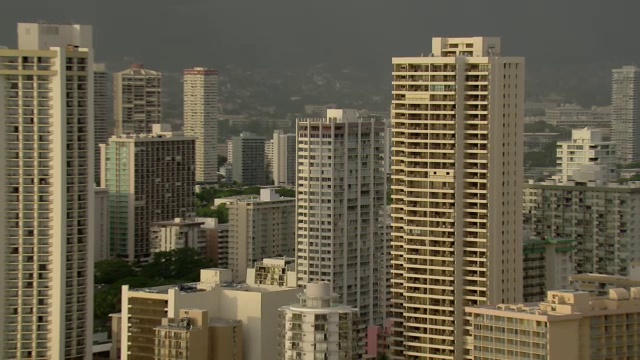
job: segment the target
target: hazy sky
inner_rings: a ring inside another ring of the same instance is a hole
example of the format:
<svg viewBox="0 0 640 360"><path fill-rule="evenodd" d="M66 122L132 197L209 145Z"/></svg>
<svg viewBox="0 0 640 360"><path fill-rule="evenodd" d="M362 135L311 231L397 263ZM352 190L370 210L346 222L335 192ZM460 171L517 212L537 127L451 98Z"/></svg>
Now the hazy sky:
<svg viewBox="0 0 640 360"><path fill-rule="evenodd" d="M526 56L530 63L590 63L613 59L634 61L640 57L640 22L636 21L640 8L640 2L631 0L602 1L594 0L539 0L535 1L501 0L486 1L468 0L234 0L2 0L0 7L0 44L15 45L15 22L39 21L89 23L94 25L97 59L112 61L130 57L160 70L171 70L199 64L218 66L234 63L269 66L329 62L373 69L389 65L391 56L407 56L429 53L431 36L502 36L504 54Z"/></svg>

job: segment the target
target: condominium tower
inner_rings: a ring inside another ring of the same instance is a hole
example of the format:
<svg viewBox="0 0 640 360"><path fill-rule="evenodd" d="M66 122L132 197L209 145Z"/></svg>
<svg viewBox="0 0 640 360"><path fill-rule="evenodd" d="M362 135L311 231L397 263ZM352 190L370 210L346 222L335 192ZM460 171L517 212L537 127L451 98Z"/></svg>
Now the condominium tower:
<svg viewBox="0 0 640 360"><path fill-rule="evenodd" d="M296 177L296 134L286 134L281 130L275 130L273 136L273 162L272 166L273 170L273 181L276 186L294 186Z"/></svg>
<svg viewBox="0 0 640 360"><path fill-rule="evenodd" d="M297 235L296 254L298 278L302 284L318 281L330 282L341 303L358 308L363 325L381 324L386 312L385 294L388 277L385 266L388 250L384 226L384 215L386 180L383 167L384 123L379 121L359 119L355 110L328 109L326 119L301 119L297 125L298 159L297 192Z"/></svg>
<svg viewBox="0 0 640 360"><path fill-rule="evenodd" d="M104 63L96 63L94 66L94 146L95 149L94 162L95 181L99 183L101 177L100 174L100 144L106 144L109 138L108 131L109 112L108 89L109 77Z"/></svg>
<svg viewBox="0 0 640 360"><path fill-rule="evenodd" d="M393 58L392 124L393 128L392 167L392 301L393 335L390 351L393 359L465 359L471 354L465 344L470 335L469 323L465 318L464 307L489 303L520 302L522 297L522 209L524 90L524 59L501 56L500 38L471 38L433 38L431 56Z"/></svg>
<svg viewBox="0 0 640 360"><path fill-rule="evenodd" d="M133 64L130 69L114 74L114 103L115 131L116 135L131 134L146 134L152 132L152 124L158 124L162 122L162 74L158 72L147 69L141 64Z"/></svg>
<svg viewBox="0 0 640 360"><path fill-rule="evenodd" d="M0 330L0 357L6 359L83 359L91 357L93 321L93 223L94 207L93 68L92 27L83 25L18 24L18 49L0 49L0 136L3 140L0 155L0 204L3 218L0 222L2 268L0 272L0 314L3 324Z"/></svg>
<svg viewBox="0 0 640 360"><path fill-rule="evenodd" d="M184 135L196 138L196 182L217 182L217 155L216 148L218 141L218 76L217 71L200 67L190 69L186 69L183 73L184 77L183 81L184 91L183 95L184 101Z"/></svg>
<svg viewBox="0 0 640 360"><path fill-rule="evenodd" d="M149 260L151 255L151 242L150 227L152 223L180 218L189 218L194 216L195 204L193 193L195 185L195 139L186 137L179 133L173 133L159 125L154 125L151 134L137 134L113 136L107 145L101 145L102 157L102 187L108 188L110 199L111 242L110 247L112 256L119 257L132 262Z"/></svg>
<svg viewBox="0 0 640 360"><path fill-rule="evenodd" d="M612 139L618 146L618 160L622 163L635 163L640 161L640 69L635 66L625 66L619 69L613 69L612 74L612 111L611 115L612 133Z"/></svg>
<svg viewBox="0 0 640 360"><path fill-rule="evenodd" d="M232 138L232 152L233 156L232 169L232 175L234 181L244 185L267 185L267 172L265 152L265 138L249 132L242 132L240 135Z"/></svg>

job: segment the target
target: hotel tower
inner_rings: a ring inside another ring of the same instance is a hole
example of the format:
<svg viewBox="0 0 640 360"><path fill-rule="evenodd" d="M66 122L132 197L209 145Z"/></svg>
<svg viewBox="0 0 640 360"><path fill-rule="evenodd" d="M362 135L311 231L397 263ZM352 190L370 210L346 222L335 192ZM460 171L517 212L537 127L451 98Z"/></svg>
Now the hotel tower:
<svg viewBox="0 0 640 360"><path fill-rule="evenodd" d="M514 57L501 57L500 38L433 38L432 53L424 56L393 58L392 124L393 130L392 159L392 335L389 352L393 359L469 359L470 321L465 317L464 306L522 301L522 223L524 59Z"/></svg>

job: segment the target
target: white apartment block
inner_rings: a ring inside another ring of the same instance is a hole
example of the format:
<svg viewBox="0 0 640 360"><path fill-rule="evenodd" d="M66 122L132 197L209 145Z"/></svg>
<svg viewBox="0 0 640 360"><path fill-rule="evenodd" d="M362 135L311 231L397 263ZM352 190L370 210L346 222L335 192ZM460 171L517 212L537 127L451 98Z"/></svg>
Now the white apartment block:
<svg viewBox="0 0 640 360"><path fill-rule="evenodd" d="M82 359L91 357L93 322L94 153L93 68L92 27L83 25L38 24L18 24L18 49L0 48L0 136L2 143L0 154L0 201L3 219L0 223L2 268L0 272L0 315L3 324L0 330L0 357L4 359Z"/></svg>
<svg viewBox="0 0 640 360"><path fill-rule="evenodd" d="M370 119L359 119L356 110L329 109L325 119L300 119L297 124L298 169L297 176L297 233L296 256L299 283L306 284L316 281L330 282L343 303L357 308L364 326L381 324L387 310L386 296L387 282L389 278L385 264L388 259L388 240L386 236L384 211L386 187L386 179L382 157L384 153L384 123Z"/></svg>
<svg viewBox="0 0 640 360"><path fill-rule="evenodd" d="M98 184L100 180L100 144L106 144L109 138L107 124L109 120L109 84L109 76L104 63L95 63L94 67L94 146L95 150L94 161L95 174L94 179Z"/></svg>
<svg viewBox="0 0 640 360"><path fill-rule="evenodd" d="M152 125L162 123L162 73L147 69L141 64L132 64L131 68L114 74L114 103L115 131L115 135L138 134L147 134L152 132Z"/></svg>
<svg viewBox="0 0 640 360"><path fill-rule="evenodd" d="M618 145L618 160L622 163L635 163L640 162L640 70L637 66L625 66L621 68L612 70L612 140Z"/></svg>
<svg viewBox="0 0 640 360"><path fill-rule="evenodd" d="M207 238L206 229L201 227L206 223L202 222L186 220L181 218L177 218L173 220L157 222L151 224L151 253L169 251L182 248L193 248L199 250L204 256L207 251Z"/></svg>
<svg viewBox="0 0 640 360"><path fill-rule="evenodd" d="M566 182L573 179L573 174L577 171L598 173L598 180L606 182L617 180L617 163L616 143L608 141L603 141L603 130L586 128L572 130L572 140L557 142L557 161L559 172L559 178L561 182Z"/></svg>
<svg viewBox="0 0 640 360"><path fill-rule="evenodd" d="M108 188L110 193L111 250L112 256L123 258L131 262L149 260L151 255L150 223L178 218L192 218L195 214L195 200L193 193L195 186L195 139L183 136L180 132L170 132L167 126L153 125L151 134L136 134L113 136L107 145L101 145L102 169L102 187Z"/></svg>
<svg viewBox="0 0 640 360"><path fill-rule="evenodd" d="M219 110L218 99L218 71L199 67L184 70L183 74L184 130L185 135L196 138L196 182L217 182L217 155Z"/></svg>
<svg viewBox="0 0 640 360"><path fill-rule="evenodd" d="M466 308L472 324L472 333L473 359L482 360L525 359L563 359L602 360L639 359L640 355L640 344L637 338L640 328L640 288L611 289L605 297L592 297L587 292L565 291L549 291L546 300L540 303L490 305Z"/></svg>
<svg viewBox="0 0 640 360"><path fill-rule="evenodd" d="M548 180L540 183L530 182L525 185L524 204L526 214L531 217L531 225L532 235L538 237L574 239L577 245L575 257L576 263L576 273L596 273L610 275L628 275L630 263L640 255L640 229L637 209L640 209L640 182L630 182L626 184L570 181L562 184L555 180Z"/></svg>
<svg viewBox="0 0 640 360"><path fill-rule="evenodd" d="M295 186L296 176L296 134L286 134L280 130L275 130L273 136L273 162L272 171L274 183L277 186L284 186L291 187Z"/></svg>
<svg viewBox="0 0 640 360"><path fill-rule="evenodd" d="M163 325L163 318L180 319L180 312L186 309L207 311L209 321L242 321L242 331L244 360L280 360L278 353L279 343L277 330L281 321L278 308L295 302L302 291L298 288L294 288L263 285L237 284L232 282L230 271L225 269L201 269L200 282L138 289L131 289L127 284L122 287L122 303L121 326L119 334L121 338L121 358L133 360L140 359L154 359L154 349L157 345L155 336L158 327ZM227 355L213 358L213 360L234 359ZM196 360L207 359L203 357L186 358ZM227 342L226 347L231 348L231 344Z"/></svg>
<svg viewBox="0 0 640 360"><path fill-rule="evenodd" d="M94 190L95 212L95 223L94 227L95 231L94 246L94 262L110 259L110 223L109 210L110 206L108 189L104 188L96 188Z"/></svg>
<svg viewBox="0 0 640 360"><path fill-rule="evenodd" d="M227 204L229 211L229 268L232 272L234 281L241 281L245 279L247 268L253 267L255 263L269 257L284 256L292 257L295 253L295 231L296 227L295 210L295 199L281 197L271 188L264 188L258 197L250 195L237 197Z"/></svg>
<svg viewBox="0 0 640 360"><path fill-rule="evenodd" d="M280 359L291 359L312 360L319 359L334 360L357 359L358 333L358 313L356 308L339 304L337 295L331 292L331 284L326 282L307 283L305 293L300 296L300 303L281 307L280 342Z"/></svg>
<svg viewBox="0 0 640 360"><path fill-rule="evenodd" d="M519 302L522 298L522 209L524 94L524 59L519 57L501 57L500 38L433 38L430 56L393 58L392 124L393 128L392 169L392 299L393 337L389 348L393 359L469 359L470 353L464 342L470 338L470 325L464 314L464 306L504 302Z"/></svg>

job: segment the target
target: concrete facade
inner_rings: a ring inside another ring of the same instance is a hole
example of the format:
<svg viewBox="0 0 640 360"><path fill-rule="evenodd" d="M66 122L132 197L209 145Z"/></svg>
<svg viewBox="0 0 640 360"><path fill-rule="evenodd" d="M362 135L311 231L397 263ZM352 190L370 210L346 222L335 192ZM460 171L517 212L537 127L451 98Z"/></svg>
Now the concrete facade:
<svg viewBox="0 0 640 360"><path fill-rule="evenodd" d="M284 256L293 257L295 253L295 230L296 226L295 213L295 199L281 197L271 188L264 188L259 196L241 196L226 204L229 211L229 268L232 272L234 281L241 281L246 278L246 269L254 266L255 263L269 257Z"/></svg>
<svg viewBox="0 0 640 360"><path fill-rule="evenodd" d="M519 57L502 57L500 38L476 37L472 38L433 38L431 56L393 58L392 124L393 128L392 169L392 302L393 334L390 349L392 359L468 359L470 349L464 347L469 335L469 323L465 319L464 306L504 302L520 302L522 298L522 211L519 207L522 201L524 98L524 59Z"/></svg>
<svg viewBox="0 0 640 360"><path fill-rule="evenodd" d="M640 162L640 69L635 66L625 66L619 69L613 69L612 72L612 141L616 143L618 147L618 161L623 164Z"/></svg>
<svg viewBox="0 0 640 360"><path fill-rule="evenodd" d="M193 248L198 250L204 255L206 255L207 249L207 244L206 231L202 226L206 223L196 221L186 220L181 218L177 218L172 221L168 221L156 222L151 224L151 252L169 251L181 248Z"/></svg>
<svg viewBox="0 0 640 360"><path fill-rule="evenodd" d="M96 63L94 66L94 143L95 153L94 157L95 169L95 174L94 178L98 185L101 178L100 173L100 144L106 144L109 138L108 125L110 113L109 108L109 76L105 63Z"/></svg>
<svg viewBox="0 0 640 360"><path fill-rule="evenodd" d="M95 224L94 253L94 260L95 262L108 259L111 257L110 252L110 210L109 191L105 188L94 188L95 210Z"/></svg>
<svg viewBox="0 0 640 360"><path fill-rule="evenodd" d="M265 138L248 132L243 132L239 136L233 137L231 148L232 158L228 161L232 163L232 176L234 181L243 185L267 185L267 176L265 150Z"/></svg>
<svg viewBox="0 0 640 360"><path fill-rule="evenodd" d="M244 360L278 360L278 332L274 331L280 322L278 308L291 303L296 300L302 290L295 288L285 288L265 285L255 286L235 284L231 281L231 272L225 269L202 269L201 274L201 281L197 283L165 286L140 289L129 289L128 284L122 287L122 321L120 333L121 341L121 356L130 360L145 359L154 359L155 337L155 329L161 325L164 318L180 319L180 312L184 310L207 310L210 323L221 320L234 320L242 322L242 337ZM233 359L233 357L219 357L215 359ZM210 344L215 347L215 341Z"/></svg>
<svg viewBox="0 0 640 360"><path fill-rule="evenodd" d="M592 297L587 292L564 291L549 291L546 301L540 303L491 305L465 308L471 318L472 352L473 359L484 360L523 359L604 359L611 360L640 358L640 347L637 340L637 334L640 330L640 288L633 288L628 291L624 289L611 289L606 297Z"/></svg>
<svg viewBox="0 0 640 360"><path fill-rule="evenodd" d="M562 183L574 179L574 172L583 171L581 172L590 171L590 168L596 168L591 172L598 172L600 176L594 176L594 179L606 182L618 180L616 161L617 161L616 146L615 142L603 141L603 132L598 129L583 128L572 130L572 139L568 141L562 141L557 143L557 163L559 171L559 179Z"/></svg>
<svg viewBox="0 0 640 360"><path fill-rule="evenodd" d="M358 329L358 319L357 309L337 303L338 296L331 292L331 283L308 283L305 292L300 298L300 303L281 307L280 342L280 359L293 359L310 360L321 359L332 360L357 359Z"/></svg>
<svg viewBox="0 0 640 360"><path fill-rule="evenodd" d="M111 249L112 256L119 257L132 262L149 260L151 255L150 224L154 222L177 218L192 218L195 214L195 200L193 193L195 186L195 139L182 136L180 133L173 133L159 125L154 125L152 134L140 135L132 134L112 137L107 145L101 145L102 159L102 187L108 188L110 193Z"/></svg>
<svg viewBox="0 0 640 360"><path fill-rule="evenodd" d="M147 69L141 64L133 64L131 68L114 74L114 101L115 135L140 134L147 134L152 132L152 125L162 123L162 73Z"/></svg>
<svg viewBox="0 0 640 360"><path fill-rule="evenodd" d="M553 179L538 183L530 182L525 185L525 213L531 217L531 226L532 236L552 238L566 238L575 240L577 248L575 256L576 264L576 273L594 273L627 276L629 269L629 264L640 256L640 229L636 225L640 219L636 209L640 208L640 182L630 182L626 184L570 181L566 183L559 183Z"/></svg>
<svg viewBox="0 0 640 360"><path fill-rule="evenodd" d="M254 267L247 269L246 283L254 285L271 285L285 287L297 287L297 278L295 270L295 258L285 257L280 257L278 258L266 258L261 261L256 263Z"/></svg>
<svg viewBox="0 0 640 360"><path fill-rule="evenodd" d="M386 179L382 157L384 153L384 122L359 118L357 111L349 109L329 109L325 119L300 119L297 124L298 171L297 176L297 234L296 255L298 279L302 285L316 281L331 282L332 291L339 295L341 303L357 308L363 326L381 324L387 312L386 294L389 278L386 265L389 259L389 248L385 230L384 208L386 197Z"/></svg>
<svg viewBox="0 0 640 360"><path fill-rule="evenodd" d="M0 154L0 205L2 209L0 257L2 261L0 276L0 313L3 325L0 329L0 357L6 359L84 359L92 355L94 232L94 113L92 27L90 25L18 24L18 49L0 48L0 136L2 143Z"/></svg>
<svg viewBox="0 0 640 360"><path fill-rule="evenodd" d="M291 187L295 186L296 176L296 134L286 134L280 130L276 130L273 135L273 177L274 185Z"/></svg>
<svg viewBox="0 0 640 360"><path fill-rule="evenodd" d="M523 246L523 297L525 303L539 301L543 301L546 296L548 290L570 289L570 276L575 273L575 262L574 258L576 249L575 241L568 239L547 239L531 238L524 241Z"/></svg>
<svg viewBox="0 0 640 360"><path fill-rule="evenodd" d="M217 182L217 170L218 164L216 147L218 143L218 128L219 114L218 91L218 71L199 67L184 70L183 77L184 135L196 138L196 181L208 183Z"/></svg>

